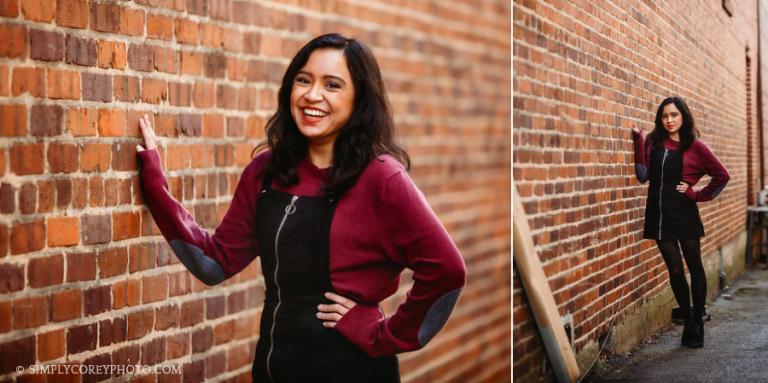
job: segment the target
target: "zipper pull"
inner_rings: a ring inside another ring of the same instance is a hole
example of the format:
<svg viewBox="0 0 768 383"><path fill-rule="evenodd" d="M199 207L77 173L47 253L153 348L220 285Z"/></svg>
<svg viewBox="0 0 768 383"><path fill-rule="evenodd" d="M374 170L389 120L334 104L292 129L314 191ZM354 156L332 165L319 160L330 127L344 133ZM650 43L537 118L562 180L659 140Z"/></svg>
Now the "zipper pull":
<svg viewBox="0 0 768 383"><path fill-rule="evenodd" d="M293 214L295 212L296 208L295 202L297 201L299 197L297 196L293 196L289 205L287 207L286 205L285 212L288 216L289 215Z"/></svg>

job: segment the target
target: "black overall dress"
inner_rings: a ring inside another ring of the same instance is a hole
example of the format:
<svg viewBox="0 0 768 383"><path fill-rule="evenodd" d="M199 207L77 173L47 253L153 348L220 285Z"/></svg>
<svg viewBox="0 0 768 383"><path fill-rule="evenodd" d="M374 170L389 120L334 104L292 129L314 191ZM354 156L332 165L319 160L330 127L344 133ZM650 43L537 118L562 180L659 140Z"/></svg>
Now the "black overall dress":
<svg viewBox="0 0 768 383"><path fill-rule="evenodd" d="M682 181L683 171L683 159L682 152L678 150L671 150L662 146L651 149L649 176L650 183L645 213L644 238L649 239L686 239L704 237L704 229L696 203L675 188Z"/></svg>
<svg viewBox="0 0 768 383"><path fill-rule="evenodd" d="M316 316L318 304L334 303L324 297L324 292L333 292L329 274L329 241L331 224L336 206L335 200L319 197L296 196L271 188L271 177L266 175L257 207L257 235L260 258L266 286L265 299L260 326L260 333L252 369L253 381L281 383L304 382L400 382L397 356L374 358L369 356L334 329L324 327Z"/></svg>

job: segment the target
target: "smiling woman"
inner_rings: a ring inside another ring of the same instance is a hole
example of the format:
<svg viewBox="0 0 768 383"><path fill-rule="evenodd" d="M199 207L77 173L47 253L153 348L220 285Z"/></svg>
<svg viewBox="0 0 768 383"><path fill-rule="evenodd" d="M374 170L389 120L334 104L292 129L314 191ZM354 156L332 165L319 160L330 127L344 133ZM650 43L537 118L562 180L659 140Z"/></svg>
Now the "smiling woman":
<svg viewBox="0 0 768 383"><path fill-rule="evenodd" d="M396 354L421 348L444 326L465 283L465 265L454 243L408 174L409 156L393 142L393 123L380 70L371 51L360 42L334 33L311 40L294 57L284 75L278 95L278 109L266 126L267 140L254 151L259 152L243 172L226 215L213 235L200 228L191 216L170 194L161 168L153 129L148 118L141 118L140 125L146 147L138 147L142 165L141 182L146 201L158 227L182 263L200 280L212 286L234 276L259 255L266 287L265 298L252 372L255 382L397 382L400 378ZM378 304L397 291L402 269L412 269L414 284L406 299L392 316L386 318Z"/></svg>

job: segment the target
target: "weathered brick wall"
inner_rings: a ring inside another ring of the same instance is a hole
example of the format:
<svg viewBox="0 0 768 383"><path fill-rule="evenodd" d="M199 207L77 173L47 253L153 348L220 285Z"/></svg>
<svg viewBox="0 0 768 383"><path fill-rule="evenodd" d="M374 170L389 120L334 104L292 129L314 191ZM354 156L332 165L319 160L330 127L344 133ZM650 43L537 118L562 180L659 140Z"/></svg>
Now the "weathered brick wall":
<svg viewBox="0 0 768 383"><path fill-rule="evenodd" d="M425 350L400 356L404 382L501 381L510 379L509 169L510 147L510 5L503 1L249 1L153 0L91 2L80 0L0 0L0 317L0 380L17 379L16 366L34 364L181 364L183 374L150 376L145 381L249 380L265 285L256 262L221 286L206 287L189 275L164 242L142 201L136 175L135 145L141 141L136 120L146 112L154 120L171 193L187 207L202 226L212 231L225 213L237 180L276 105L276 91L287 63L300 46L318 34L335 31L359 37L372 47L382 67L401 140L413 156L413 176L456 241L469 267L468 285L451 321ZM385 304L389 312L408 290L408 278L398 294ZM85 381L104 379L108 376L86 376Z"/></svg>
<svg viewBox="0 0 768 383"><path fill-rule="evenodd" d="M727 188L715 201L699 204L707 235L702 242L707 265L717 261L712 254L744 232L748 185L753 192L759 187L759 167L756 102L757 32L756 1L731 1L734 13L729 18L719 1L700 0L670 1L601 0L597 1L550 1L520 0L513 4L513 181L522 198L537 248L561 315L573 314L576 351L580 356L605 338L613 312L618 312L617 322L630 321L645 303L668 289L666 268L653 242L641 238L647 186L635 180L630 132L632 123L651 131L657 105L667 96L680 95L688 101L704 140L733 175ZM518 276L513 273L513 373L516 381L554 380ZM754 177L747 180L748 164ZM735 252L726 257L743 257ZM747 72L747 54L751 63Z"/></svg>

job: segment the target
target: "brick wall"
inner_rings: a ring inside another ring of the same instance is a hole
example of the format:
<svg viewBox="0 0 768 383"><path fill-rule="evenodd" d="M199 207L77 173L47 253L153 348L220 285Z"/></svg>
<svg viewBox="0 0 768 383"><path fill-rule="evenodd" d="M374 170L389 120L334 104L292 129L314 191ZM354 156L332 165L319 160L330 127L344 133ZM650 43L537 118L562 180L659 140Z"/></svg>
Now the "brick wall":
<svg viewBox="0 0 768 383"><path fill-rule="evenodd" d="M510 6L506 2L316 1L151 0L95 2L72 0L0 0L0 307L0 381L19 378L14 366L34 364L171 364L183 366L181 375L149 375L141 381L249 380L265 286L256 262L224 284L210 288L196 281L174 257L143 204L136 176L135 145L140 142L137 119L146 112L154 120L171 193L191 211L199 224L212 231L220 221L252 148L262 139L264 122L275 110L276 91L287 63L300 46L318 34L335 31L359 37L372 47L382 67L401 140L413 156L413 176L456 241L469 267L468 285L451 321L426 349L401 356L402 376L408 382L497 381L510 380L509 168L510 144ZM407 275L402 289L384 305L390 313L408 290ZM109 376L72 376L74 381L102 380Z"/></svg>
<svg viewBox="0 0 768 383"><path fill-rule="evenodd" d="M635 180L630 132L632 122L651 131L657 105L667 96L678 94L688 101L704 140L733 174L728 187L715 201L699 204L707 235L702 242L706 265L717 264L716 252L744 232L748 188L755 192L759 186L759 153L756 110L757 22L756 2L730 2L734 14L729 17L719 0L654 1L616 0L582 1L548 1L518 0L513 4L513 174L515 186L520 193L540 256L561 315L573 314L576 353L583 369L593 359L584 355L605 339L613 313L618 312L617 322L638 321L645 303L669 290L665 266L653 242L641 239L647 185L641 185ZM513 372L516 381L550 381L554 379L518 277L513 274ZM732 260L744 255L733 251L725 256ZM748 167L753 178L747 179ZM747 70L747 54L751 64Z"/></svg>

